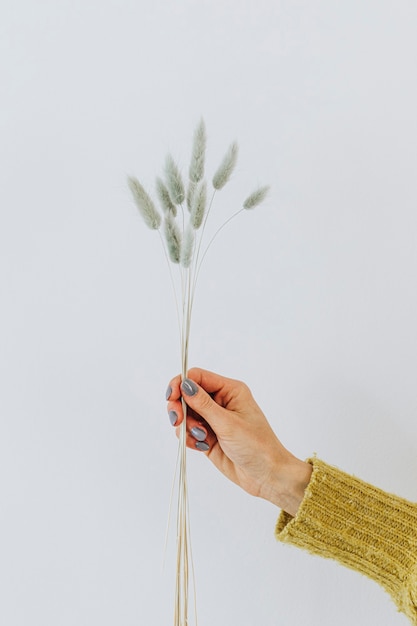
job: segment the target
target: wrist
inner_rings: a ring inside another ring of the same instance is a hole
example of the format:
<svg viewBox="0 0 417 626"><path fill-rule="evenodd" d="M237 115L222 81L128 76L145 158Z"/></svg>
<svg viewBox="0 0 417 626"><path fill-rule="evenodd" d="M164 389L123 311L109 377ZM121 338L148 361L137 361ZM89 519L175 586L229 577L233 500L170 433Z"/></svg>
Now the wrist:
<svg viewBox="0 0 417 626"><path fill-rule="evenodd" d="M295 516L304 497L305 491L310 481L313 469L311 464L301 460L288 453L288 457L275 468L271 473L269 479L264 487L262 496L292 516Z"/></svg>

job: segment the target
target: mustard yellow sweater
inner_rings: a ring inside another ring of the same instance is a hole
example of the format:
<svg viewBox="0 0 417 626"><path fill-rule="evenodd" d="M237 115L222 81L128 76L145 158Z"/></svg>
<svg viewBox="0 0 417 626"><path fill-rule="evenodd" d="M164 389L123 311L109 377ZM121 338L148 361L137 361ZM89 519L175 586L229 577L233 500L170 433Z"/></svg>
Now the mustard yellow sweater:
<svg viewBox="0 0 417 626"><path fill-rule="evenodd" d="M302 503L295 518L284 512L279 517L276 528L277 540L303 548L314 554L333 559L377 581L391 596L400 611L406 614L412 623L417 625L417 505L385 492L317 459L308 460L313 466L313 474Z"/></svg>

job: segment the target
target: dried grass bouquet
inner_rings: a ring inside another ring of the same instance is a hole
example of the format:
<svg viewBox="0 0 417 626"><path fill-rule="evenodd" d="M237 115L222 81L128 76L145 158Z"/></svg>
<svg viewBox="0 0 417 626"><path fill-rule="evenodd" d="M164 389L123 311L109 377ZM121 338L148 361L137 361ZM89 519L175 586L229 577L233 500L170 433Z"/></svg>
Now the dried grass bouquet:
<svg viewBox="0 0 417 626"><path fill-rule="evenodd" d="M145 223L150 229L158 231L167 261L174 291L180 337L182 379L186 378L188 367L188 351L194 298L201 265L212 242L225 225L242 212L254 208L264 200L269 190L268 186L260 186L248 196L240 209L229 217L207 242L206 227L216 193L224 187L231 177L236 165L239 145L233 141L208 186L205 176L206 134L205 122L201 120L195 129L187 181L185 185L181 172L171 155L167 155L163 175L156 178L156 192L160 211L137 178L130 176L128 182L134 200ZM192 570L188 507L186 464L186 418L180 427L177 475L178 485L177 526L177 560L174 626L188 626L189 574ZM183 399L183 410L186 417L187 407Z"/></svg>

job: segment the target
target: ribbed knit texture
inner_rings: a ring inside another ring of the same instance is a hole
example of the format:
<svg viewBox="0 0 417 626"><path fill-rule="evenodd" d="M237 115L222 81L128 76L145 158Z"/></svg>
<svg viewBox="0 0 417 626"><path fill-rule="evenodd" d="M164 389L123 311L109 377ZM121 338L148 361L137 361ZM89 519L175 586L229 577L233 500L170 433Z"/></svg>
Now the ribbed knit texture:
<svg viewBox="0 0 417 626"><path fill-rule="evenodd" d="M317 459L308 459L313 466L313 473L302 503L295 518L284 512L279 517L276 528L276 538L280 541L305 549L314 554L334 559L342 564L367 576L379 583L391 596L400 611L406 614L412 623L417 625L417 505L375 487Z"/></svg>

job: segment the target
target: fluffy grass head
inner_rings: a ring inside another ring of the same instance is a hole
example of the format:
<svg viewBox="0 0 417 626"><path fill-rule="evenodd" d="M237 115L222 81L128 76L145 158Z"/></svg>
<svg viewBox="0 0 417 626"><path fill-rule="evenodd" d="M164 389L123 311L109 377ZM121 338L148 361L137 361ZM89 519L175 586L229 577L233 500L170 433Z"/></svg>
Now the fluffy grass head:
<svg viewBox="0 0 417 626"><path fill-rule="evenodd" d="M128 184L133 196L135 203L147 226L152 229L158 230L161 224L161 217L156 208L152 200L136 177L128 177Z"/></svg>
<svg viewBox="0 0 417 626"><path fill-rule="evenodd" d="M181 248L181 256L180 260L181 264L184 268L190 267L193 258L195 237L195 232L191 225L189 224L185 232L184 237Z"/></svg>
<svg viewBox="0 0 417 626"><path fill-rule="evenodd" d="M174 160L171 155L167 155L165 165L165 170L167 186L168 191L172 202L176 205L180 205L184 201L185 195L184 185L182 179L180 172Z"/></svg>
<svg viewBox="0 0 417 626"><path fill-rule="evenodd" d="M197 185L198 184L190 180L188 185L186 198L187 206L188 210L191 212L193 204L194 195Z"/></svg>
<svg viewBox="0 0 417 626"><path fill-rule="evenodd" d="M168 254L172 262L177 264L180 262L181 254L181 233L173 215L169 213L165 215L164 224L164 233L167 245Z"/></svg>
<svg viewBox="0 0 417 626"><path fill-rule="evenodd" d="M177 209L175 205L172 201L168 190L161 178L157 177L156 182L156 189L159 200L164 213L172 213L174 217L177 215Z"/></svg>
<svg viewBox="0 0 417 626"><path fill-rule="evenodd" d="M251 209L262 203L267 196L271 187L269 185L260 187L250 194L246 199L243 204L243 209Z"/></svg>
<svg viewBox="0 0 417 626"><path fill-rule="evenodd" d="M193 198L192 207L190 217L190 222L195 229L199 229L202 224L206 208L207 188L206 183L203 179L198 185L194 193Z"/></svg>
<svg viewBox="0 0 417 626"><path fill-rule="evenodd" d="M202 118L195 130L193 141L192 154L189 171L189 177L192 182L197 183L203 178L204 174L206 143L206 130L204 121Z"/></svg>
<svg viewBox="0 0 417 626"><path fill-rule="evenodd" d="M220 190L228 182L233 172L237 162L238 152L238 144L234 141L229 147L219 167L213 177L212 183L215 190Z"/></svg>

